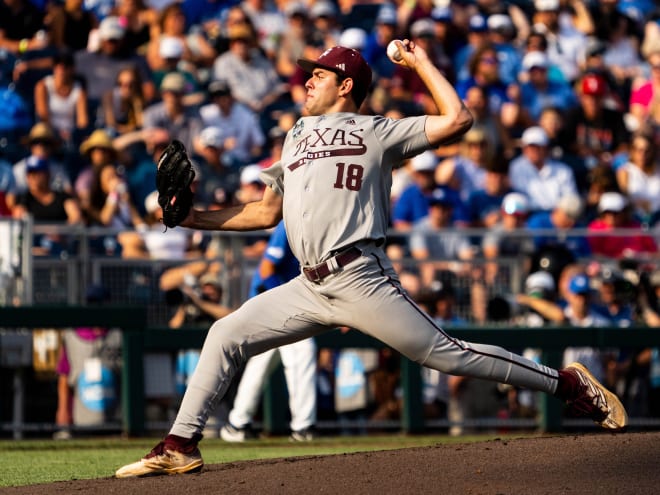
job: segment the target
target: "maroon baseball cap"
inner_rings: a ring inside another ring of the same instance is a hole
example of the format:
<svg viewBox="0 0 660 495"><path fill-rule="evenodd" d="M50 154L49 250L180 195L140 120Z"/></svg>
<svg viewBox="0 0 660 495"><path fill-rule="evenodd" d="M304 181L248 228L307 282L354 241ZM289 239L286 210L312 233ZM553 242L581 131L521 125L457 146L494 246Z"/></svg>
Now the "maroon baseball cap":
<svg viewBox="0 0 660 495"><path fill-rule="evenodd" d="M356 88L356 93L366 95L372 81L372 73L371 69L360 53L360 52L354 49L339 46L335 46L326 50L314 61L306 59L300 59L296 62L305 72L312 73L315 68L322 68L336 73L343 77L350 77L353 81Z"/></svg>
<svg viewBox="0 0 660 495"><path fill-rule="evenodd" d="M595 74L590 73L584 76L581 83L582 93L586 95L602 96L606 94L607 89L605 80L602 76Z"/></svg>

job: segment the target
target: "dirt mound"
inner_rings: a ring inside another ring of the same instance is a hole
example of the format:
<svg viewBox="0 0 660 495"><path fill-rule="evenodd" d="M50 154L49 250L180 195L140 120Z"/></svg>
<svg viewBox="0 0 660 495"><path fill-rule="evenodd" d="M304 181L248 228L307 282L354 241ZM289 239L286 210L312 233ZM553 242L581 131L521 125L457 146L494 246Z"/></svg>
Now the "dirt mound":
<svg viewBox="0 0 660 495"><path fill-rule="evenodd" d="M660 485L660 432L619 434L615 435L603 432L598 434L509 440L495 440L482 443L442 445L434 447L327 456L302 457L208 465L199 474L131 479L112 479L82 480L0 490L1 494L95 494L146 495L224 493L234 495L277 494L431 494L564 494L568 493L595 494L611 493L636 495L658 493Z"/></svg>

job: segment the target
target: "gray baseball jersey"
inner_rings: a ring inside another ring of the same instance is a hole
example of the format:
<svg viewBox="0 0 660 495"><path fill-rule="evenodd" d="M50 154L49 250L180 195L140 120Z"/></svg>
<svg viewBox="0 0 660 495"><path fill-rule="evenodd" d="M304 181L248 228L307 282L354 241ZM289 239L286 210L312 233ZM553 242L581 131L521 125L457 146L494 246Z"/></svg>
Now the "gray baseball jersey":
<svg viewBox="0 0 660 495"><path fill-rule="evenodd" d="M304 267L324 262L326 276L311 281L303 273L289 282L249 299L241 308L215 323L210 329L195 372L191 379L170 433L189 438L201 432L214 403L223 396L237 370L250 356L321 333L337 326L348 326L375 337L417 363L447 373L487 379L551 393L557 388L558 372L496 346L468 343L451 337L414 303L401 287L397 275L382 248L387 229L392 167L404 159L430 148L424 131L425 117L413 117L397 120L346 113L300 118L287 136L281 160L262 175L269 186L283 196L283 213L291 248ZM350 245L359 247L358 256L340 264L334 252Z"/></svg>
<svg viewBox="0 0 660 495"><path fill-rule="evenodd" d="M428 148L429 144L424 132L425 116L398 120L353 114L351 112L300 118L287 136L280 162L269 168L262 176L273 189L283 195L284 219L292 250L303 265L313 265L327 258L330 253L348 245L367 239L384 241L388 228L392 167Z"/></svg>

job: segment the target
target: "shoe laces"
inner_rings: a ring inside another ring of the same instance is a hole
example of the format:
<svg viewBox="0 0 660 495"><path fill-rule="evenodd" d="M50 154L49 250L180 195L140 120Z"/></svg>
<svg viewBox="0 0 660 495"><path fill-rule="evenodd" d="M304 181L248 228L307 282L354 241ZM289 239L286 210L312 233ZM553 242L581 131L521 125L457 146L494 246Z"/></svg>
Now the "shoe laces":
<svg viewBox="0 0 660 495"><path fill-rule="evenodd" d="M165 443L166 442L162 441L156 445L145 457L145 459L148 459L159 456L166 455Z"/></svg>
<svg viewBox="0 0 660 495"><path fill-rule="evenodd" d="M580 390L578 396L574 399L567 402L570 407L569 413L575 417L591 417L594 421L601 422L609 415L609 408L604 394L579 372L576 373L580 386Z"/></svg>

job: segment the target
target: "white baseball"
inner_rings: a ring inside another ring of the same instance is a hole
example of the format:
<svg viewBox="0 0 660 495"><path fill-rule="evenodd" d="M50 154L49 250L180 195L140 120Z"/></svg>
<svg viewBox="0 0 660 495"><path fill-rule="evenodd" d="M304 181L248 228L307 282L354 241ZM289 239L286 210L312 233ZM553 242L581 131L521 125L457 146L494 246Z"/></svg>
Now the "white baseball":
<svg viewBox="0 0 660 495"><path fill-rule="evenodd" d="M389 58L394 61L401 61L402 59L399 49L396 43L397 40L393 40L388 44L386 52Z"/></svg>

